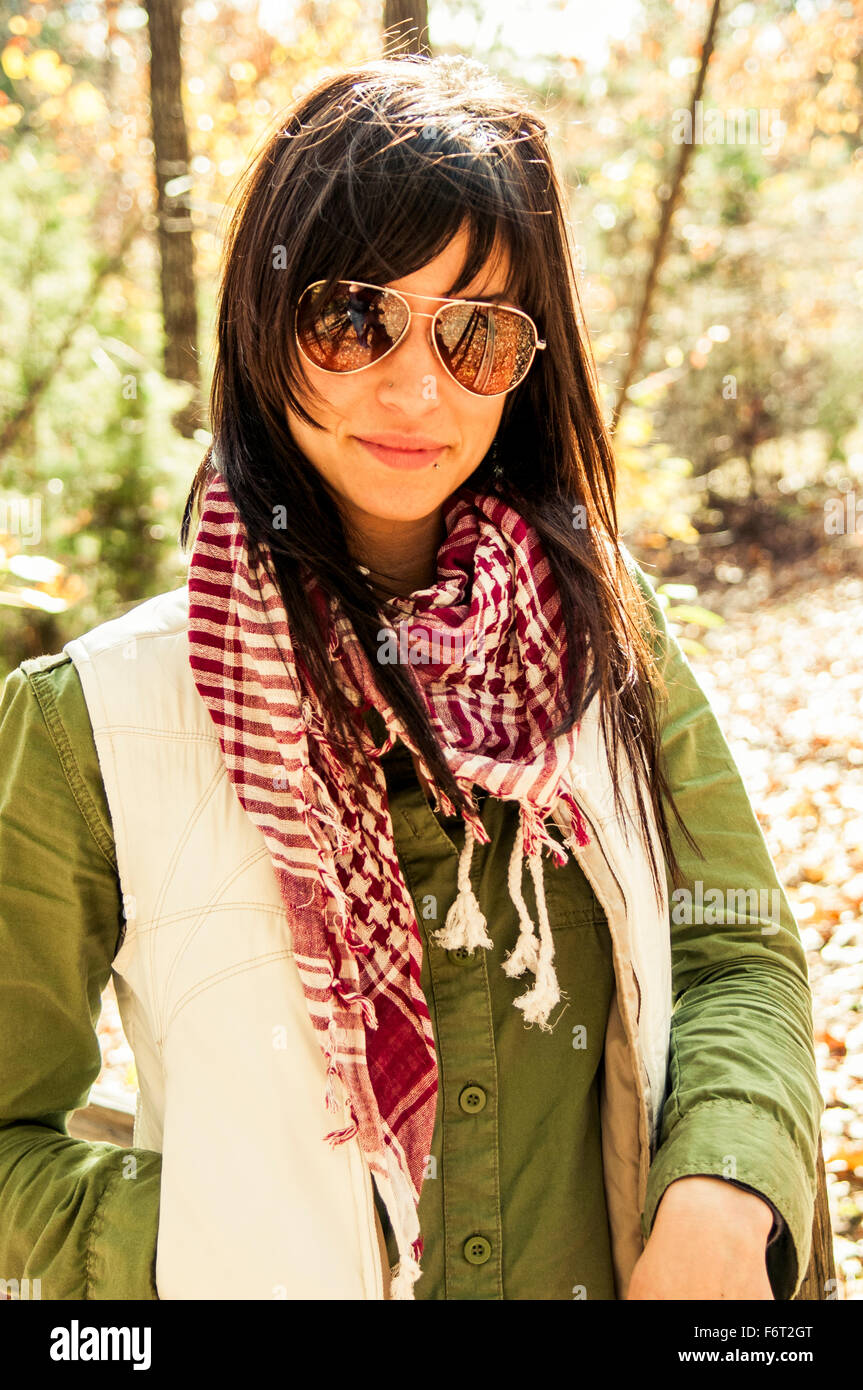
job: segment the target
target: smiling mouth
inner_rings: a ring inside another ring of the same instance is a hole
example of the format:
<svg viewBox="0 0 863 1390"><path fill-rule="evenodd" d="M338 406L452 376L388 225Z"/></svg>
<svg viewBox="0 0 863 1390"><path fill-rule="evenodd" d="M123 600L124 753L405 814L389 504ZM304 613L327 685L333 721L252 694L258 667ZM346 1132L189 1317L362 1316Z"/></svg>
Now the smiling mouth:
<svg viewBox="0 0 863 1390"><path fill-rule="evenodd" d="M390 467L400 470L418 470L431 465L439 458L447 446L441 445L431 448L416 448L394 447L376 443L356 436L357 441L364 449L381 462Z"/></svg>

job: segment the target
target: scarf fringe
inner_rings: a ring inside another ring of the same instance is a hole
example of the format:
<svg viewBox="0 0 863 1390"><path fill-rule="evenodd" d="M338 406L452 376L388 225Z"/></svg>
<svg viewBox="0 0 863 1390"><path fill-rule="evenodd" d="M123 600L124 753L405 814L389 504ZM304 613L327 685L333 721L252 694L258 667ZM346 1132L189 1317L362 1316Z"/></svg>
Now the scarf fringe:
<svg viewBox="0 0 863 1390"><path fill-rule="evenodd" d="M414 1285L423 1272L420 1263L423 1247L418 1215L418 1196L392 1148L388 1148L385 1156L387 1167L385 1171L375 1170L375 1178L390 1216L398 1250L398 1261L390 1270L389 1299L403 1301L414 1300Z"/></svg>
<svg viewBox="0 0 863 1390"><path fill-rule="evenodd" d="M542 846L549 848L559 864L566 863L567 853L551 836L545 824L545 816L532 803L523 803L520 809L519 824L509 866L509 893L518 910L521 926L516 946L502 965L505 973L514 979L529 969L535 974L535 985L514 1001L514 1006L523 1011L526 1024L538 1024L542 1031L550 1032L549 1015L561 1000L569 997L560 987L553 964L554 947L545 894ZM521 893L522 857L526 857L534 886L538 921L538 938ZM572 807L577 828L574 832L578 844L589 843L574 800L567 795L566 800Z"/></svg>
<svg viewBox="0 0 863 1390"><path fill-rule="evenodd" d="M570 810L572 817L572 829L571 834L565 842L571 846L575 845L582 846L588 845L590 841L579 807L574 797L568 792L564 792L561 798Z"/></svg>
<svg viewBox="0 0 863 1390"><path fill-rule="evenodd" d="M553 963L554 949L545 896L541 844L545 843L556 849L560 848L547 832L542 815L526 803L521 805L518 826L509 865L508 884L511 898L519 913L520 932L515 946L503 963L504 972L511 978L518 978L528 969L534 973L536 982L533 987L514 1000L514 1006L523 1011L526 1024L538 1023L542 1031L551 1031L547 1018L562 996ZM521 890L524 856L527 860L534 884L539 922L539 936L535 935L535 926L529 915ZM526 841L531 848L525 857Z"/></svg>
<svg viewBox="0 0 863 1390"><path fill-rule="evenodd" d="M331 1131L323 1137L334 1149L359 1134L359 1128L349 1092L340 1068L334 1059L331 1045L329 1041L325 1053L327 1065L326 1074L325 1109L329 1111L337 1108L343 1109L346 1103L350 1119L349 1125L341 1129ZM340 1101L336 1095L333 1081L334 1077L338 1079L345 1091L346 1101ZM328 1035L332 1039L334 1031L332 1019Z"/></svg>

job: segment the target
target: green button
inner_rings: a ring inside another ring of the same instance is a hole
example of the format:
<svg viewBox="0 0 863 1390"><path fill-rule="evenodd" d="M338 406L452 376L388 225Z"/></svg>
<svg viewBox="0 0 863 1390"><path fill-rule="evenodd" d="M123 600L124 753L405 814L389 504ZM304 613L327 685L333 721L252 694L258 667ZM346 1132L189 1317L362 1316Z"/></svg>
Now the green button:
<svg viewBox="0 0 863 1390"><path fill-rule="evenodd" d="M459 1096L459 1106L466 1113L472 1114L477 1113L485 1107L487 1099L484 1089L475 1085L469 1085L463 1089Z"/></svg>
<svg viewBox="0 0 863 1390"><path fill-rule="evenodd" d="M491 1253L491 1244L487 1239L479 1235L474 1235L465 1242L463 1252L466 1260L473 1265L481 1265L489 1260Z"/></svg>
<svg viewBox="0 0 863 1390"><path fill-rule="evenodd" d="M476 950L472 953L465 947L461 947L447 951L448 958L455 964L461 965L473 961L477 959Z"/></svg>

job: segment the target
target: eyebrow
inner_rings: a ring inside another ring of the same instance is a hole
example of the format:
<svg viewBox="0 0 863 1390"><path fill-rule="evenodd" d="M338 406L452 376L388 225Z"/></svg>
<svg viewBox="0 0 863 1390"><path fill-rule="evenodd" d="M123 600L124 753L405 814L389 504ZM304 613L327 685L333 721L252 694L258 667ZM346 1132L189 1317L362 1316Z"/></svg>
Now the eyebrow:
<svg viewBox="0 0 863 1390"><path fill-rule="evenodd" d="M406 291L400 292L414 298L439 300L456 298L456 302L469 302L494 303L513 298L505 291L501 291L485 296L475 294L466 296L454 297L451 289L441 296L435 296L423 295L416 292Z"/></svg>
<svg viewBox="0 0 863 1390"><path fill-rule="evenodd" d="M474 294L461 296L461 298L474 302L498 302L502 300L507 300L511 297L504 291L485 296ZM450 289L445 296L447 298L452 297L452 292Z"/></svg>

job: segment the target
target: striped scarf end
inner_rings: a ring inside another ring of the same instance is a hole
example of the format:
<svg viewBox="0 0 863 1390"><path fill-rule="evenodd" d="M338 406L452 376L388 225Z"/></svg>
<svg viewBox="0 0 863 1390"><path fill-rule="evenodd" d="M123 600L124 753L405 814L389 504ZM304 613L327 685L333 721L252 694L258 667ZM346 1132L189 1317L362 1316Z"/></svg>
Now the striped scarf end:
<svg viewBox="0 0 863 1390"><path fill-rule="evenodd" d="M359 1129L357 1123L353 1122L347 1127L338 1131L332 1131L325 1136L325 1140L330 1143L331 1147L335 1147L348 1141L359 1133Z"/></svg>
<svg viewBox="0 0 863 1390"><path fill-rule="evenodd" d="M583 846L590 844L590 838L588 834L579 808L574 798L568 792L561 797L572 813L572 832L565 843L572 845Z"/></svg>

